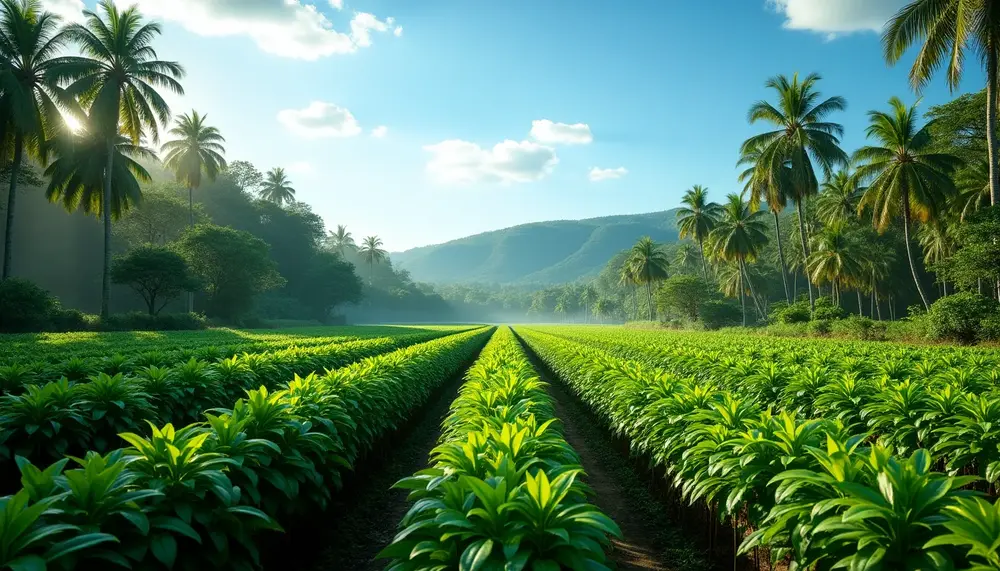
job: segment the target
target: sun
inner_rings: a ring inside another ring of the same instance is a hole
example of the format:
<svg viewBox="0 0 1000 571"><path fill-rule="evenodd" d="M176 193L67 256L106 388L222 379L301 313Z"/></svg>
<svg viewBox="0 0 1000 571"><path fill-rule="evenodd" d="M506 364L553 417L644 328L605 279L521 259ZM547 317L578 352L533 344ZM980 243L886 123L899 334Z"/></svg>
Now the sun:
<svg viewBox="0 0 1000 571"><path fill-rule="evenodd" d="M79 119L68 114L64 113L62 115L64 123L73 133L79 133L83 126Z"/></svg>

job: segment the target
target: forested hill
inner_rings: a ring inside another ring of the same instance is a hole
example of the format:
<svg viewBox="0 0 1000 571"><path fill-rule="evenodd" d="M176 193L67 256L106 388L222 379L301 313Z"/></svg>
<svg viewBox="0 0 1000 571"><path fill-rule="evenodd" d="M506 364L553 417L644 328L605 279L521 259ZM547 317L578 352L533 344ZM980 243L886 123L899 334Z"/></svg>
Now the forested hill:
<svg viewBox="0 0 1000 571"><path fill-rule="evenodd" d="M649 236L659 242L674 242L677 238L674 210L641 214L619 215L572 221L565 220L531 223L479 234L441 244L416 248L391 255L392 261L410 272L414 280L436 283L559 284L597 275L611 257L622 250L631 247L640 237Z"/></svg>

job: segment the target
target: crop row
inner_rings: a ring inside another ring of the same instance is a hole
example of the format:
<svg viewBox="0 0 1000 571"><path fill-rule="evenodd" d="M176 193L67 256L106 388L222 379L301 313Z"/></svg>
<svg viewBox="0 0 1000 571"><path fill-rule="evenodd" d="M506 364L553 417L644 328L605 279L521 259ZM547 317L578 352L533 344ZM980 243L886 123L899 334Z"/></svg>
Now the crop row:
<svg viewBox="0 0 1000 571"><path fill-rule="evenodd" d="M924 381L887 376L860 381L847 354L840 366L818 372L817 392L790 391L801 406L775 409L773 397L789 391L760 390L772 374L766 369L716 376L728 370L711 347L700 360L686 347L677 347L677 360L671 360L669 346L657 355L658 366L617 356L606 350L543 332L525 329L521 334L532 349L617 434L628 439L633 450L663 468L684 501L703 504L731 522L743 534L742 553L766 547L775 562L789 559L797 569L1000 569L1000 505L989 502L985 492L994 491L1000 463L1000 396L991 391L978 396L939 379Z"/></svg>
<svg viewBox="0 0 1000 571"><path fill-rule="evenodd" d="M509 328L499 329L470 370L443 426L441 444L431 452L431 467L397 483L396 487L411 490L409 497L414 504L400 524L400 532L380 556L391 559L388 569L400 571L435 569L500 569L511 570L606 569L604 549L610 535L621 536L616 524L588 501L589 489L582 483L579 457L564 439L553 416L552 401Z"/></svg>
<svg viewBox="0 0 1000 571"><path fill-rule="evenodd" d="M3 386L8 393L0 398L0 467L11 467L8 463L16 454L38 462L54 461L66 454L78 455L88 450L106 452L118 441L117 433L145 430L146 422L184 424L201 420L203 411L233 402L248 390L260 386L273 389L295 377L345 366L353 362L446 335L447 331L432 331L403 336L377 338L306 348L298 347L269 352L244 354L213 362L192 359L172 367L145 366L130 375L101 373L85 377L76 374L43 384L32 375ZM6 484L0 476L0 486Z"/></svg>
<svg viewBox="0 0 1000 571"><path fill-rule="evenodd" d="M326 506L344 471L352 468L358 456L411 415L444 380L458 373L485 343L491 331L483 328L408 347L336 370L293 380L274 393L263 387L236 401L230 410L217 409L205 414L206 421L175 429L171 424L153 428L150 437L125 432L120 437L132 446L102 455L93 451L80 458L63 459L42 470L19 458L23 488L14 495L0 499L0 569L107 569L110 563L120 568L193 570L209 568L248 569L259 568L258 542L262 531L281 529L279 523Z"/></svg>

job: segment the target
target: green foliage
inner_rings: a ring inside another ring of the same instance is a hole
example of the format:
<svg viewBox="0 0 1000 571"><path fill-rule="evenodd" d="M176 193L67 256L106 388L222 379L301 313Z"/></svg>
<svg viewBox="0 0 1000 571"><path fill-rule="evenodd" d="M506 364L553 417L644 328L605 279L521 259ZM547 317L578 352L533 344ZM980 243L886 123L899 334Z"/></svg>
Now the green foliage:
<svg viewBox="0 0 1000 571"><path fill-rule="evenodd" d="M983 319L995 318L1000 310L1000 306L994 301L976 293L961 292L957 294L939 299L932 304L927 316L931 337L935 339L954 341L965 344L972 343L981 336Z"/></svg>
<svg viewBox="0 0 1000 571"><path fill-rule="evenodd" d="M821 297L816 299L815 306L812 316L812 320L834 320L844 318L846 312L829 297Z"/></svg>
<svg viewBox="0 0 1000 571"><path fill-rule="evenodd" d="M148 244L163 245L178 239L189 224L190 216L187 203L176 194L180 191L174 184L159 186L155 184L143 189L141 202L118 221L113 230L114 234L132 247ZM208 221L208 217L203 207L195 204L193 216L196 223L204 223Z"/></svg>
<svg viewBox="0 0 1000 571"><path fill-rule="evenodd" d="M820 318L811 320L807 325L807 330L809 334L816 336L825 336L830 334L832 330L833 324L832 320Z"/></svg>
<svg viewBox="0 0 1000 571"><path fill-rule="evenodd" d="M704 324L705 328L710 330L739 324L742 318L742 312L739 306L729 301L717 300L710 300L702 304L699 309L699 320Z"/></svg>
<svg viewBox="0 0 1000 571"><path fill-rule="evenodd" d="M712 294L711 287L701 278L688 275L678 275L666 279L661 285L657 292L657 306L660 312L666 315L673 314L682 316L693 321L698 319L701 306L707 301L711 300Z"/></svg>
<svg viewBox="0 0 1000 571"><path fill-rule="evenodd" d="M147 245L138 247L115 259L111 269L111 279L115 283L128 285L142 297L147 306L150 316L158 315L165 305L178 297L185 291L192 291L198 286L197 282L190 274L187 262L182 255L172 248L160 246Z"/></svg>
<svg viewBox="0 0 1000 571"><path fill-rule="evenodd" d="M48 324L53 312L58 309L58 301L46 291L30 281L18 278L9 278L0 282L0 332L22 332L43 330Z"/></svg>
<svg viewBox="0 0 1000 571"><path fill-rule="evenodd" d="M775 322L788 324L797 323L804 323L810 321L811 317L810 305L808 301L798 301L792 304L782 303L776 303L772 305L772 310L770 315L770 319Z"/></svg>

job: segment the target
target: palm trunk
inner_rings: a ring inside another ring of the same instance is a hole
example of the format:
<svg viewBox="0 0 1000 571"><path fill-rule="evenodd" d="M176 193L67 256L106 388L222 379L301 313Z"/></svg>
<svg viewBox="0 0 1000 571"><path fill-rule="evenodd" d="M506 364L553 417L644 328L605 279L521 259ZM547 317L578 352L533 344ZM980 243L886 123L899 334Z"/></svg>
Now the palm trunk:
<svg viewBox="0 0 1000 571"><path fill-rule="evenodd" d="M997 130L997 120L998 94L998 74L998 63L998 50L1000 46L987 46L987 139L989 162L989 171L990 179L989 186L992 206L1000 205L1000 151Z"/></svg>
<svg viewBox="0 0 1000 571"><path fill-rule="evenodd" d="M654 309L652 303L652 291L651 293L652 285L652 281L648 280L646 283L647 297L649 320L655 322L655 318Z"/></svg>
<svg viewBox="0 0 1000 571"><path fill-rule="evenodd" d="M739 288L741 305L742 315L742 326L745 328L747 325L746 304L745 301L745 290L743 281L744 279L742 272L740 271L739 276L738 284Z"/></svg>
<svg viewBox="0 0 1000 571"><path fill-rule="evenodd" d="M193 226L194 222L193 207L193 188L189 183L188 187L189 195L189 228ZM187 309L188 313L194 313L194 292L190 290L187 294Z"/></svg>
<svg viewBox="0 0 1000 571"><path fill-rule="evenodd" d="M915 260L913 256L910 238L910 208L908 190L904 181L902 191L902 195L904 238L907 254L912 276L918 292L925 308L929 311L929 305L927 297L924 291L917 274Z"/></svg>
<svg viewBox="0 0 1000 571"><path fill-rule="evenodd" d="M13 233L13 225L16 202L16 196L19 173L23 159L23 137L19 132L15 137L13 162L11 165L9 190L7 206L4 245L4 254L2 268L2 275L0 275L0 279L5 280L11 276Z"/></svg>
<svg viewBox="0 0 1000 571"><path fill-rule="evenodd" d="M104 188L102 209L104 228L104 252L102 284L101 317L105 319L109 317L110 295L111 237L112 181L114 154L115 145L114 140L109 138L106 149L108 153L104 181Z"/></svg>
<svg viewBox="0 0 1000 571"><path fill-rule="evenodd" d="M704 239L700 237L699 242L700 253L702 262L704 278L707 284L708 280L709 282L707 261L704 248Z"/></svg>
<svg viewBox="0 0 1000 571"><path fill-rule="evenodd" d="M742 275L746 280L746 285L750 290L751 296L754 302L755 309L757 312L758 316L763 316L763 312L761 306L760 301L757 295L751 279L748 272L745 262L741 260L739 263Z"/></svg>
<svg viewBox="0 0 1000 571"><path fill-rule="evenodd" d="M858 313L859 317L863 317L863 301L861 289L857 289L856 292L857 296L858 308Z"/></svg>
<svg viewBox="0 0 1000 571"><path fill-rule="evenodd" d="M805 225L804 216L803 200L796 201L798 223L800 234L800 239L803 256L803 268L805 265L805 261L809 258L808 238ZM815 307L815 298L811 281L809 279L808 275L806 275L807 286L809 295L810 306L810 310L813 311Z"/></svg>
<svg viewBox="0 0 1000 571"><path fill-rule="evenodd" d="M792 299L787 276L788 272L783 251L781 231L778 213L776 211L772 211L774 220L776 241L780 264L780 268L783 285L787 303L792 303Z"/></svg>

